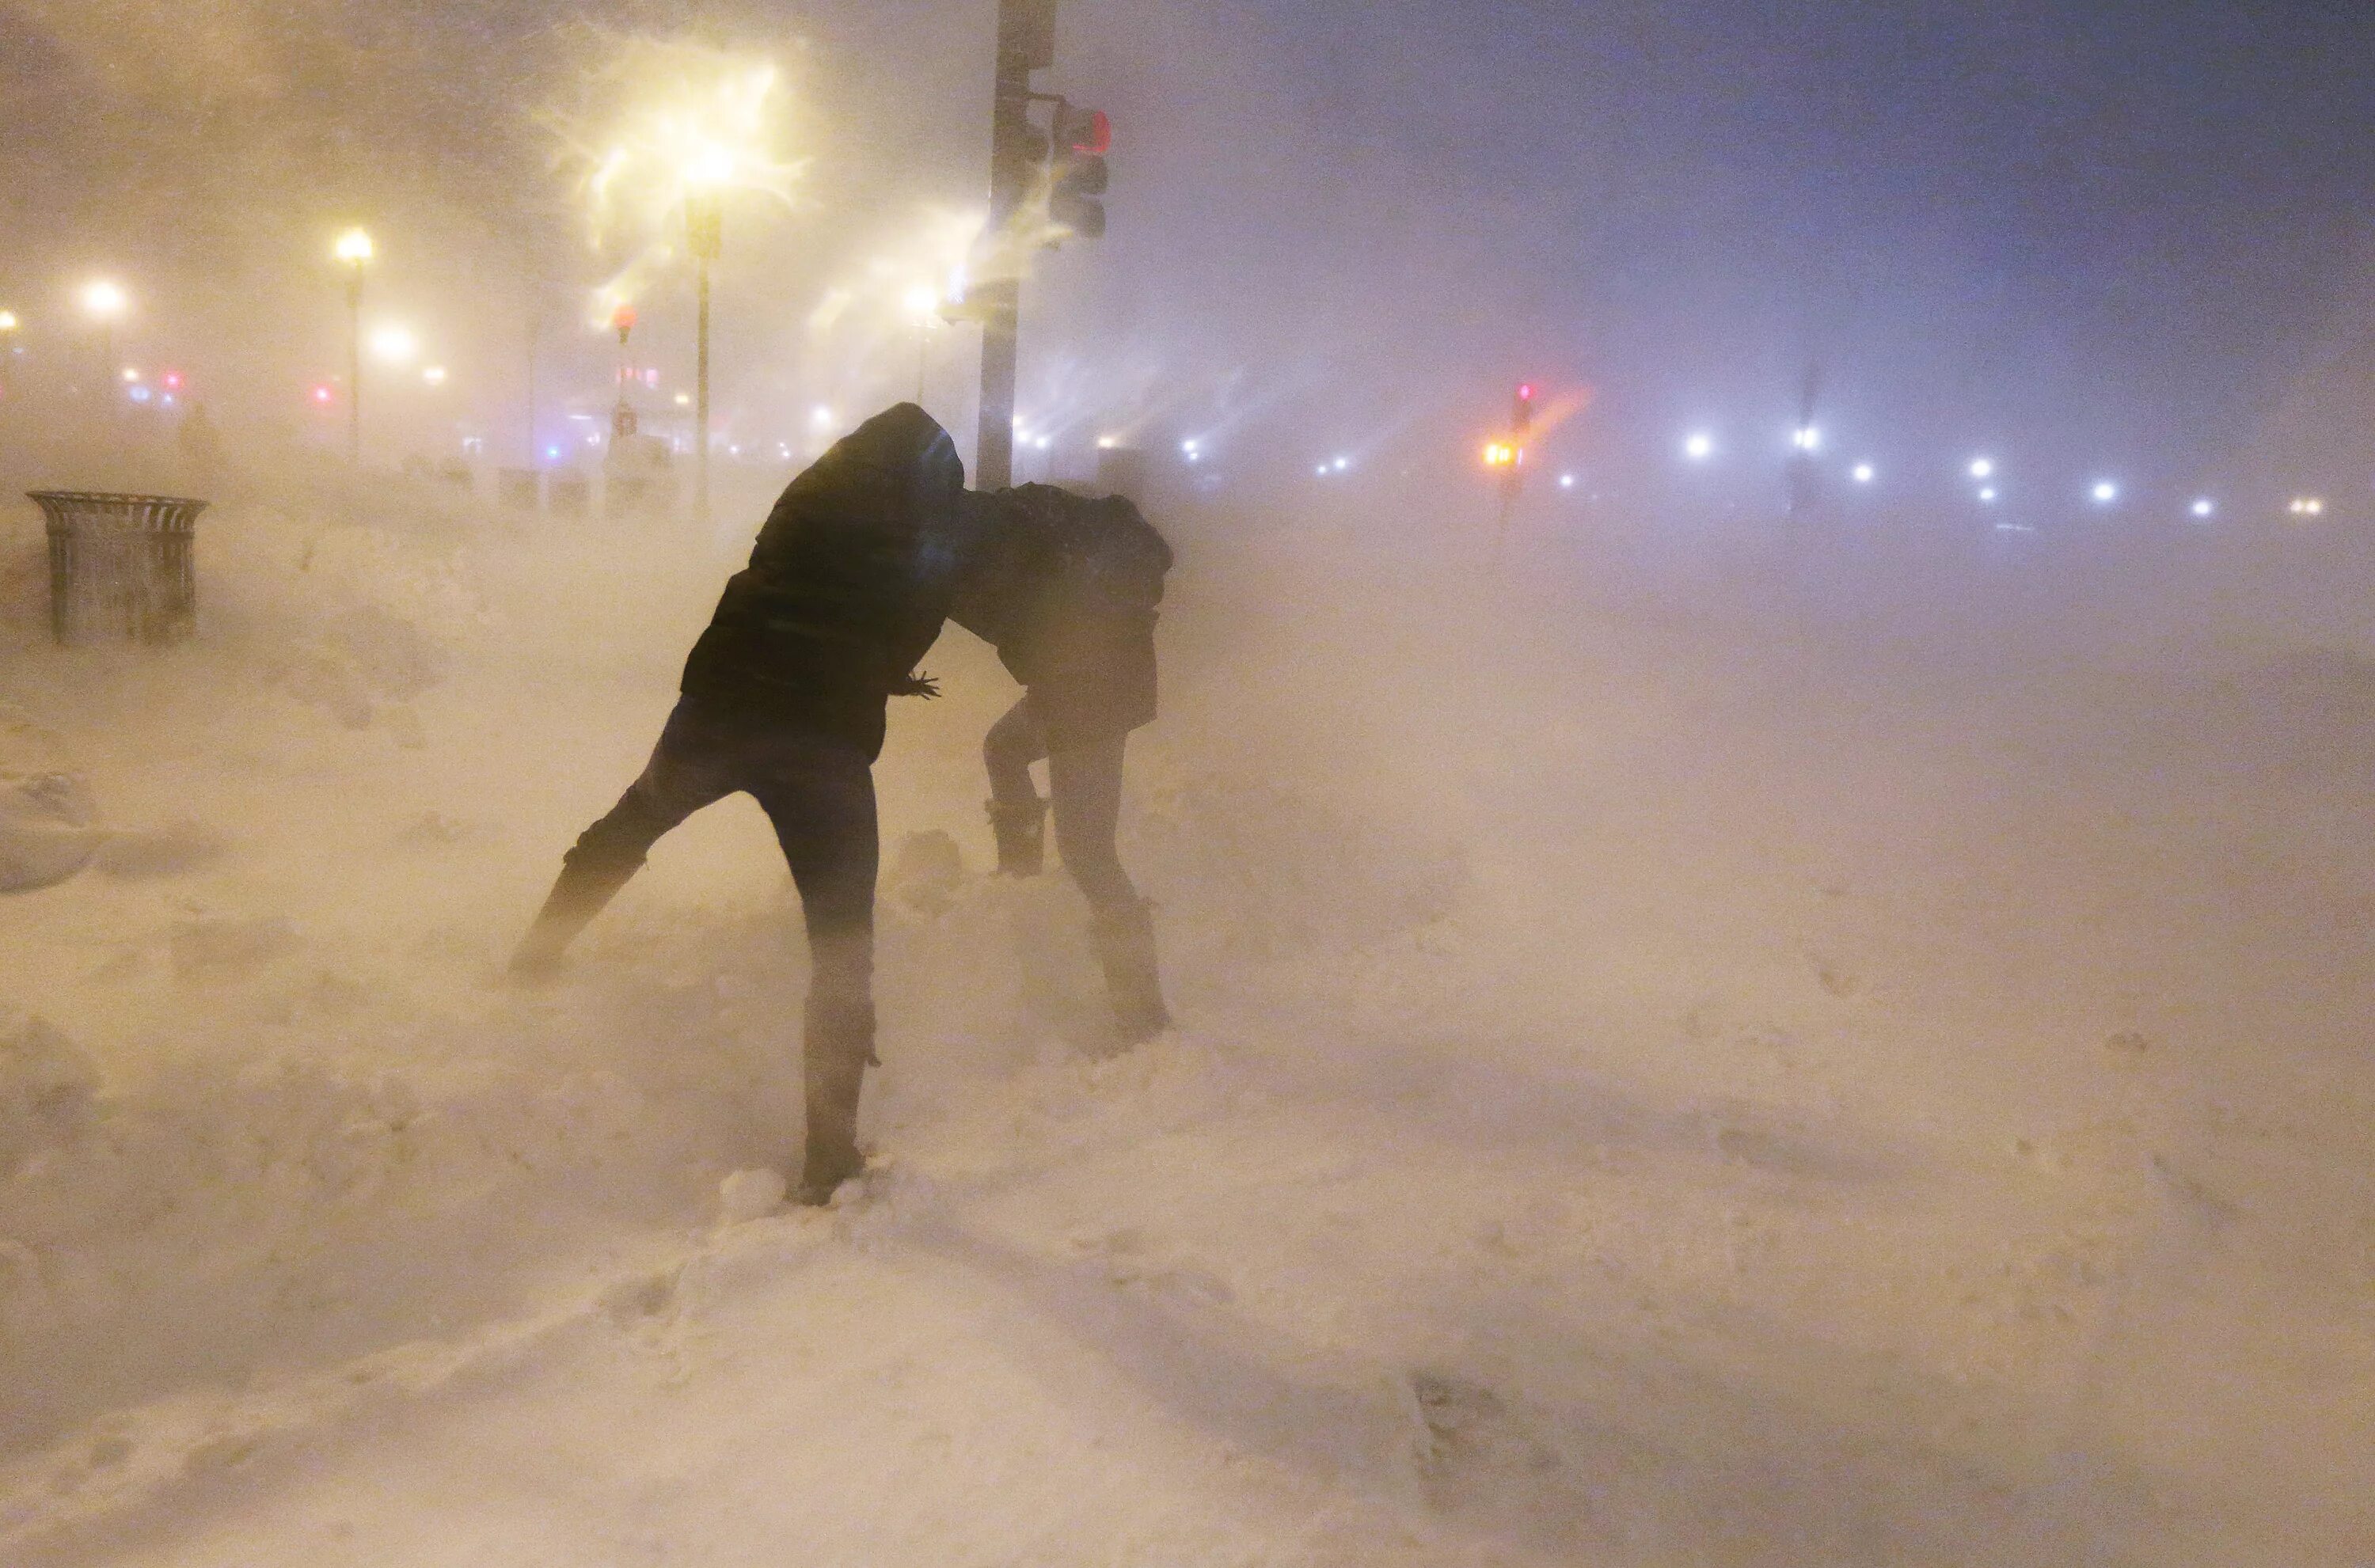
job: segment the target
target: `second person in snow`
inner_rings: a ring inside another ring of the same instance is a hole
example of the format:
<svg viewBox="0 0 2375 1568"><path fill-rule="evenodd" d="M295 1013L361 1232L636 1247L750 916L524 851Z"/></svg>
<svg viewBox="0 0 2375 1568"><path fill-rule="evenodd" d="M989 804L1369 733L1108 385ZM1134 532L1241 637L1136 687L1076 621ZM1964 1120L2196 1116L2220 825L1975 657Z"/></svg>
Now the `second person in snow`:
<svg viewBox="0 0 2375 1568"><path fill-rule="evenodd" d="M1174 552L1131 501L1120 496L1091 499L1036 484L966 497L972 557L950 609L951 619L990 643L1025 691L988 733L984 749L991 792L988 808L1003 875L1035 876L1043 867L1045 826L1051 809L1062 863L1091 905L1094 945L1111 993L1119 1044L1135 1044L1167 1028L1151 912L1120 863L1116 841L1128 736L1157 715L1154 622ZM1042 759L1048 763L1049 796L1039 796L1031 770Z"/></svg>

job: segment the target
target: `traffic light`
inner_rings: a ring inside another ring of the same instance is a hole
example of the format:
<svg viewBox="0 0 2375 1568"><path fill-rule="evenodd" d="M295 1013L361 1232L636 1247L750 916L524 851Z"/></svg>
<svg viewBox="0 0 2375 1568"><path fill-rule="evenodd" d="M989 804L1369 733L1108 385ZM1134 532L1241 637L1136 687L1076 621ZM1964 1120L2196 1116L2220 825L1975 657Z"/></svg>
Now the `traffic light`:
<svg viewBox="0 0 2375 1568"><path fill-rule="evenodd" d="M1052 127L1049 199L1049 223L1064 237L1096 239L1105 233L1106 220L1102 198L1108 189L1108 171L1105 159L1112 141L1110 119L1104 112L1074 106L1058 100Z"/></svg>

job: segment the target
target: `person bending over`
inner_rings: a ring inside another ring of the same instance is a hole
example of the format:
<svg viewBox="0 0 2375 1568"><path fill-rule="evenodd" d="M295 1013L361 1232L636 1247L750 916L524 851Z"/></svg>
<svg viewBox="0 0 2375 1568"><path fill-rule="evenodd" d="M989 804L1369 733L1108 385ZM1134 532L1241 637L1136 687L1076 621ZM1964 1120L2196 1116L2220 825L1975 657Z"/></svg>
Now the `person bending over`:
<svg viewBox="0 0 2375 1568"><path fill-rule="evenodd" d="M1117 496L1096 501L1037 484L966 497L972 551L950 618L992 644L1024 694L988 731L983 749L992 792L987 807L1003 875L1035 876L1043 867L1045 826L1050 807L1062 863L1091 905L1095 949L1109 985L1120 1043L1126 1046L1152 1037L1170 1024L1161 990L1151 911L1120 864L1116 843L1127 737L1156 715L1156 666L1152 631L1173 551L1130 501ZM1043 758L1048 762L1049 797L1040 798L1030 769Z"/></svg>
<svg viewBox="0 0 2375 1568"><path fill-rule="evenodd" d="M762 525L747 567L729 580L712 619L686 660L679 700L643 772L565 855L562 872L511 965L522 976L551 973L570 943L641 867L653 843L695 811L738 791L753 795L771 820L800 897L813 965L803 1036L807 1137L797 1197L818 1204L863 1166L855 1138L864 1068L875 1059L872 979L874 902L880 850L871 766L884 742L887 697L933 693L931 682L911 673L939 631L955 579L963 472L948 434L918 407L903 403L866 421L791 481Z"/></svg>

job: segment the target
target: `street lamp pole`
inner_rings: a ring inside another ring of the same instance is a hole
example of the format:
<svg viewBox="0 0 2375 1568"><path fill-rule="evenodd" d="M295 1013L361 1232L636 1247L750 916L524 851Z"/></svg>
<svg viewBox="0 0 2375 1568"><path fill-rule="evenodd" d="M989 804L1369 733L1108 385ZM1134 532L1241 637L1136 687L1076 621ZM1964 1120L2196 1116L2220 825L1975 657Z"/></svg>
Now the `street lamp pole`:
<svg viewBox="0 0 2375 1568"><path fill-rule="evenodd" d="M710 464L711 427L710 366L711 266L722 251L722 201L715 191L694 194L687 197L686 211L689 246L697 263L696 452L695 522L705 526L711 519Z"/></svg>
<svg viewBox="0 0 2375 1568"><path fill-rule="evenodd" d="M360 430L361 354L360 318L366 265L373 255L373 245L368 232L357 227L339 235L334 254L348 266L347 298L349 318L349 461L351 466L360 466Z"/></svg>

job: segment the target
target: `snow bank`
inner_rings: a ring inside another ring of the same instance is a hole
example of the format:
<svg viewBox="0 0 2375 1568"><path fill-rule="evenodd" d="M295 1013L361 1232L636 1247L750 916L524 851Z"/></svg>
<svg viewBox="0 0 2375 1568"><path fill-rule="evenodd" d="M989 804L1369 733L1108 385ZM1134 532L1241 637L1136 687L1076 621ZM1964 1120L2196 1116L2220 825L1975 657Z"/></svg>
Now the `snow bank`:
<svg viewBox="0 0 2375 1568"><path fill-rule="evenodd" d="M1166 623L1165 719L1135 741L1126 857L1154 898L1182 1031L1117 1062L1093 1060L1103 1001L1070 888L989 880L976 743L1011 690L962 633L928 659L950 696L897 709L884 764L883 1060L865 1116L879 1172L826 1214L775 1208L798 1134L797 912L764 824L736 802L673 834L549 991L508 990L496 969L571 839L640 765L727 561L710 548L597 526L522 529L399 488L349 496L329 481L208 517L196 645L53 655L18 627L0 695L70 743L116 833L77 878L0 902L0 1547L16 1562L774 1561L791 1539L816 1562L2240 1561L2341 1562L2364 1533L2369 1079L2361 1037L2370 836L2357 769L2367 647L2334 562L2316 616L2286 623L2273 568L2213 614L2198 564L2158 564L2141 586L2081 560L2056 581L1847 562L1786 589L1752 560L1684 572L1640 539L1546 548L1512 581L1406 526L1358 542L1189 524Z"/></svg>

